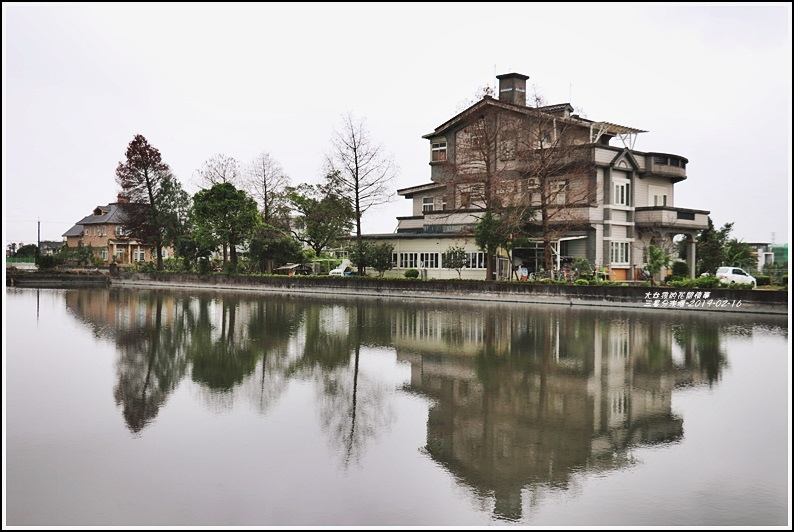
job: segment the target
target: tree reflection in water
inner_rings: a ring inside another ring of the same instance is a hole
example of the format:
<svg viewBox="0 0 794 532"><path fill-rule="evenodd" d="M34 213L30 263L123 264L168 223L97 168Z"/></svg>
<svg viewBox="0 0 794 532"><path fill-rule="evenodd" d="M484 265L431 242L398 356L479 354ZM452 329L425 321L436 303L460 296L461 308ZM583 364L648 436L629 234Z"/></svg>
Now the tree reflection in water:
<svg viewBox="0 0 794 532"><path fill-rule="evenodd" d="M684 422L670 408L674 388L717 384L728 359L721 344L725 335L753 333L753 318L678 311L646 313L629 311L484 303L478 304L358 299L342 302L272 295L245 295L210 292L190 295L177 291L115 289L67 291L67 306L98 333L113 336L118 347L116 398L131 433L140 434L185 376L207 392L206 400L226 404L243 397L263 414L279 401L291 380L315 383L320 424L344 468L361 461L368 444L386 432L396 419L393 394L406 392L430 398L425 452L484 500L492 500L494 514L501 520L520 521L527 506L523 498L570 487L576 472L615 470L633 465L632 449L639 445L668 445L682 439ZM363 364L373 349L386 350L411 368L410 380L396 390Z"/></svg>

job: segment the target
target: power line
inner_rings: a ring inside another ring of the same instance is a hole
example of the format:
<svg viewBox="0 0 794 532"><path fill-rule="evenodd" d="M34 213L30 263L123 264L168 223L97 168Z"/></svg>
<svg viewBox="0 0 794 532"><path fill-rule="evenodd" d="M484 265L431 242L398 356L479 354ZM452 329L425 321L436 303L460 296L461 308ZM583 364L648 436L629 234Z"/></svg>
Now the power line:
<svg viewBox="0 0 794 532"><path fill-rule="evenodd" d="M44 223L63 224L70 224L74 225L76 223L73 221L65 221L43 220L4 220L4 223L36 223L40 222Z"/></svg>

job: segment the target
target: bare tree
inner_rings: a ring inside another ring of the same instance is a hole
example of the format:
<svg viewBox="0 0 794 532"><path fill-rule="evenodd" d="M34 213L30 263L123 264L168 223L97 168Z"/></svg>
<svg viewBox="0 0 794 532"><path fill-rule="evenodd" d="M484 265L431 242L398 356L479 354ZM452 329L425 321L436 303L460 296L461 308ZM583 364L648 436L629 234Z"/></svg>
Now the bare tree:
<svg viewBox="0 0 794 532"><path fill-rule="evenodd" d="M559 115L547 107L537 107L518 122L515 137L515 154L517 166L522 178L518 204L524 206L516 212L517 220L532 219L524 228L528 235L542 238L545 267L548 271L553 269L554 254L562 252L554 247L554 242L576 228L583 229L587 227L587 208L594 204L596 199L596 172L591 156L592 146L589 142L589 132L574 121ZM527 210L532 210L533 216L525 216Z"/></svg>
<svg viewBox="0 0 794 532"><path fill-rule="evenodd" d="M288 224L289 209L286 194L286 189L290 184L290 180L279 163L271 157L270 153L262 152L250 163L246 169L244 181L244 188L257 202L260 208L264 222L270 225L287 228Z"/></svg>
<svg viewBox="0 0 794 532"><path fill-rule="evenodd" d="M193 176L194 184L200 189L208 189L217 184L224 183L229 183L239 188L241 185L241 175L239 162L235 159L222 154L217 154L204 162L201 168L195 171Z"/></svg>
<svg viewBox="0 0 794 532"><path fill-rule="evenodd" d="M482 224L486 219L488 228L479 227L481 237L497 246L499 238L496 233L505 235L522 230L519 220L530 213L522 209L520 213L514 212L521 198L521 181L515 167L515 137L517 129L517 118L501 109L485 106L454 134L454 158L445 162L445 178L446 197L451 199L450 217L466 213ZM490 252L486 249L486 281L493 278L493 246Z"/></svg>
<svg viewBox="0 0 794 532"><path fill-rule="evenodd" d="M341 128L335 131L331 142L332 148L326 159L328 170L326 174L335 191L348 199L354 208L356 225L356 240L360 245L362 236L361 221L362 215L371 207L387 203L393 195L391 183L396 176L398 169L391 155L387 155L383 147L373 141L363 119L358 119L349 113L344 115Z"/></svg>
<svg viewBox="0 0 794 532"><path fill-rule="evenodd" d="M457 118L460 126L454 126L452 157L445 162L443 174L447 197L451 198L452 212L460 218L463 212L480 221L488 219L493 229L506 238L521 236L533 237L543 241L545 269L553 269L553 258L560 250L555 247L558 239L576 229L587 229L586 209L595 202L596 174L590 155L589 129L569 116L572 109L568 104L545 106L536 91L532 107L504 103L484 94L483 99ZM486 279L491 279L492 266L489 254Z"/></svg>

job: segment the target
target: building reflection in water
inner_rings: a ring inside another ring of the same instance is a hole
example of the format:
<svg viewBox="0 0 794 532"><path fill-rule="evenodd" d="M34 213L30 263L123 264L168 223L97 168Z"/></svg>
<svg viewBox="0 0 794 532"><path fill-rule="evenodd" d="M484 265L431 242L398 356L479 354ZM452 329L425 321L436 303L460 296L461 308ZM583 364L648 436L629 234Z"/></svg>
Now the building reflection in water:
<svg viewBox="0 0 794 532"><path fill-rule="evenodd" d="M720 340L725 324L751 335L752 319L691 312L649 312L514 305L400 301L351 300L341 303L276 296L113 289L66 291L66 306L97 335L111 336L118 347L117 374L114 397L132 434L139 436L185 377L195 384L201 398L215 409L227 409L241 399L253 404L263 414L279 400L291 378L315 381L322 427L344 463L358 459L367 443L388 427L396 416L386 383L359 370L362 349L385 348L396 353L397 362L410 364L411 378L398 390L430 398L425 452L485 500L493 499L495 516L509 521L522 518L522 493L526 490L567 489L577 472L598 472L631 466L634 446L673 444L683 437L683 422L671 409L672 391L681 386L712 386L718 382L726 359Z"/></svg>
<svg viewBox="0 0 794 532"><path fill-rule="evenodd" d="M719 345L719 331L713 320L688 315L680 323L668 321L665 316L571 309L525 308L517 311L487 307L483 313L404 310L395 314L393 343L400 359L411 363L412 371L409 389L434 399L428 420L426 452L481 495L494 497L494 512L503 519L518 520L522 517L522 490L534 487L567 488L574 472L608 470L629 466L633 446L669 444L683 438L683 421L671 411L672 390L678 386L708 384L716 379L725 360Z"/></svg>

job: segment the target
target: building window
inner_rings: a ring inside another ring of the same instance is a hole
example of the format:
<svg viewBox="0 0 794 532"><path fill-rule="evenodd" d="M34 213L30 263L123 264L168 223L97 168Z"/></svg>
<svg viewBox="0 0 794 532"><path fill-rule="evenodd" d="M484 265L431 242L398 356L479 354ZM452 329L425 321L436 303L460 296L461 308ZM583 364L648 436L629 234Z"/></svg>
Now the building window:
<svg viewBox="0 0 794 532"><path fill-rule="evenodd" d="M447 149L447 143L444 141L432 143L432 147L431 160L435 162L436 161L446 161Z"/></svg>
<svg viewBox="0 0 794 532"><path fill-rule="evenodd" d="M501 145L501 152L500 159L504 161L515 160L515 147L514 143L507 140L504 140Z"/></svg>
<svg viewBox="0 0 794 532"><path fill-rule="evenodd" d="M446 197L442 197L441 202L441 209L442 211L446 211L447 207L447 199Z"/></svg>
<svg viewBox="0 0 794 532"><path fill-rule="evenodd" d="M484 252L466 252L465 268L478 269L485 269L485 256Z"/></svg>
<svg viewBox="0 0 794 532"><path fill-rule="evenodd" d="M419 253L420 267L423 268L439 268L438 253Z"/></svg>
<svg viewBox="0 0 794 532"><path fill-rule="evenodd" d="M433 212L434 208L434 198L432 197L424 197L423 200L422 212Z"/></svg>
<svg viewBox="0 0 794 532"><path fill-rule="evenodd" d="M629 252L629 242L611 242L611 264L624 264L628 265L630 261Z"/></svg>
<svg viewBox="0 0 794 532"><path fill-rule="evenodd" d="M482 150L486 146L486 142L481 130L477 130L470 133L469 138L469 146L474 150Z"/></svg>
<svg viewBox="0 0 794 532"><path fill-rule="evenodd" d="M123 249L117 249L116 252L116 258L118 261L122 261L124 257L124 253L125 253Z"/></svg>
<svg viewBox="0 0 794 532"><path fill-rule="evenodd" d="M100 250L100 256L104 262L108 260L108 250L105 248L104 248Z"/></svg>
<svg viewBox="0 0 794 532"><path fill-rule="evenodd" d="M565 181L559 181L554 184L553 189L554 198L553 202L559 205L564 205L567 201L567 196L566 192L567 184Z"/></svg>
<svg viewBox="0 0 794 532"><path fill-rule="evenodd" d="M399 266L401 268L418 268L418 253L400 253Z"/></svg>
<svg viewBox="0 0 794 532"><path fill-rule="evenodd" d="M630 191L628 182L615 182L613 190L614 190L614 195L612 203L616 205L620 205L629 206L629 191Z"/></svg>
<svg viewBox="0 0 794 532"><path fill-rule="evenodd" d="M664 187L654 186L649 186L648 189L649 201L649 205L657 207L662 206L668 206L668 189Z"/></svg>
<svg viewBox="0 0 794 532"><path fill-rule="evenodd" d="M485 188L483 183L474 183L472 184L460 185L460 207L467 207L478 206L482 201L484 197L484 192Z"/></svg>
<svg viewBox="0 0 794 532"><path fill-rule="evenodd" d="M552 146L552 139L550 133L546 131L539 133L537 139L537 148L540 149L548 148Z"/></svg>

